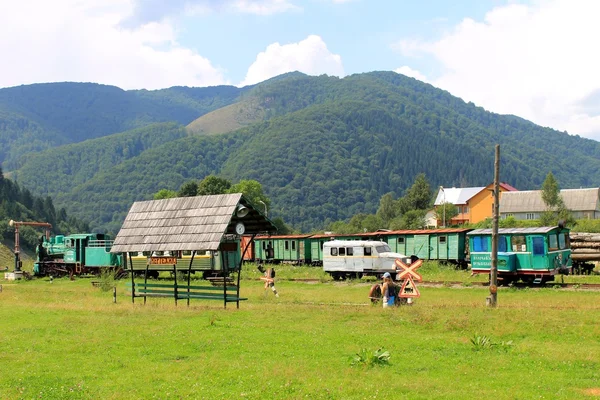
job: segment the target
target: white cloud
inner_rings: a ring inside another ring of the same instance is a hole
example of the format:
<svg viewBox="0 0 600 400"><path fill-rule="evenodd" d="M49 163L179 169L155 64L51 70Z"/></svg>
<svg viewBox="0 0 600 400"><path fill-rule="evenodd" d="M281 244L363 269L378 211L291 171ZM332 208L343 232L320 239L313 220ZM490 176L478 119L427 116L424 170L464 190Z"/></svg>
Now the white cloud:
<svg viewBox="0 0 600 400"><path fill-rule="evenodd" d="M415 57L426 55L435 57L442 65L442 74L436 79L430 79L431 83L465 99L498 113L518 115L539 124L600 140L600 114L589 111L600 107L600 98L591 95L600 89L600 75L597 70L600 65L600 54L597 50L597 39L600 35L600 26L597 22L597 17L600 13L600 2L580 0L539 0L529 6L514 4L498 7L487 13L483 21L465 19L449 33L436 41L426 42L410 39L401 41L393 46L405 55Z"/></svg>
<svg viewBox="0 0 600 400"><path fill-rule="evenodd" d="M143 24L135 29L123 29L120 23L133 12L129 0L90 0L83 2L76 0L64 0L52 2L43 2L32 0L23 0L5 6L0 16L0 52L4 59L0 66L0 87L39 82L66 81L93 82L115 85L125 89L140 88L162 88L176 85L205 86L225 83L222 71L201 55L177 44L175 27L167 20Z"/></svg>
<svg viewBox="0 0 600 400"><path fill-rule="evenodd" d="M428 79L422 73L417 70L415 70L408 66L402 66L402 67L395 69L394 72L410 77L417 79L423 82L429 83Z"/></svg>
<svg viewBox="0 0 600 400"><path fill-rule="evenodd" d="M311 75L325 74L339 76L344 76L344 71L342 61L340 56L329 51L326 44L319 35L310 35L305 39L297 43L281 45L278 43L274 43L268 46L265 51L258 54L256 60L249 68L244 81L238 86L244 86L257 83L286 72L299 71Z"/></svg>
<svg viewBox="0 0 600 400"><path fill-rule="evenodd" d="M240 12L261 15L268 15L290 11L298 11L302 9L286 0L265 0L261 1L241 0L236 0L232 5L233 10Z"/></svg>

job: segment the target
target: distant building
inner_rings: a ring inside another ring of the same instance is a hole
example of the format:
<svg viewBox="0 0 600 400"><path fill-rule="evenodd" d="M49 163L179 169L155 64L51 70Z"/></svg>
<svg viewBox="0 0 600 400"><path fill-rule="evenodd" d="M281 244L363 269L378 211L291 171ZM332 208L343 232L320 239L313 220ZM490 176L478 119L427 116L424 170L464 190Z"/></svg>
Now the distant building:
<svg viewBox="0 0 600 400"><path fill-rule="evenodd" d="M511 216L518 220L537 220L543 212L547 210L546 204L542 200L542 190L536 190L534 191L522 191L506 193L501 197L500 204L500 218L506 218ZM566 207L572 214L575 219L600 219L600 188L585 188L583 189L564 189L560 191L561 196Z"/></svg>
<svg viewBox="0 0 600 400"><path fill-rule="evenodd" d="M444 203L451 203L457 207L458 214L449 221L445 221L447 225L457 225L469 223L477 223L493 216L493 183L485 187L455 188L447 188L441 187L437 195L434 205L436 208ZM504 192L518 192L517 189L506 183L499 183L501 199ZM443 224L442 220L438 219L438 226Z"/></svg>

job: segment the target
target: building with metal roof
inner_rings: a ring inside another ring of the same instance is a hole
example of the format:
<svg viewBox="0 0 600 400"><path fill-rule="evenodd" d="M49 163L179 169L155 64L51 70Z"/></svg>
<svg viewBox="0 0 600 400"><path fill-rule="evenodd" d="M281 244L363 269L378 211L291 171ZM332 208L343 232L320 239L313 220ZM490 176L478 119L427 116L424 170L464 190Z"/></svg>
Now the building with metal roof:
<svg viewBox="0 0 600 400"><path fill-rule="evenodd" d="M468 223L476 223L492 217L493 193L493 183L485 187L453 188L448 188L440 187L434 205L436 208L445 203L450 203L456 206L458 214L445 223L447 225L458 225ZM516 191L518 190L506 183L499 183L500 197L502 197L503 193ZM438 221L438 227L440 222L444 226L444 221Z"/></svg>
<svg viewBox="0 0 600 400"><path fill-rule="evenodd" d="M539 219L541 214L548 209L542 198L542 190L535 190L533 191L521 191L504 193L501 198L499 210L501 219L511 216L519 220L534 220ZM570 211L575 219L600 219L600 188L583 188L581 189L562 189L560 193L566 208Z"/></svg>

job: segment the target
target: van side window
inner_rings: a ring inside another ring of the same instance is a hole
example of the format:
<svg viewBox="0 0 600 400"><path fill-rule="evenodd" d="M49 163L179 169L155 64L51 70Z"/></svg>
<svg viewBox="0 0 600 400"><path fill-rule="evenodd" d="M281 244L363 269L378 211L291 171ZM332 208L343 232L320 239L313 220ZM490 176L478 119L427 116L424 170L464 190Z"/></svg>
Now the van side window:
<svg viewBox="0 0 600 400"><path fill-rule="evenodd" d="M370 256L372 255L372 251L371 247L365 247L364 250L364 255L366 256Z"/></svg>
<svg viewBox="0 0 600 400"><path fill-rule="evenodd" d="M340 256L344 256L346 253L346 249L344 247L340 247L338 251Z"/></svg>
<svg viewBox="0 0 600 400"><path fill-rule="evenodd" d="M332 256L337 256L338 254L338 249L334 247L333 246L330 250L331 257Z"/></svg>
<svg viewBox="0 0 600 400"><path fill-rule="evenodd" d="M353 249L352 247L348 247L347 249L346 247L346 253L348 256L352 256L353 254Z"/></svg>

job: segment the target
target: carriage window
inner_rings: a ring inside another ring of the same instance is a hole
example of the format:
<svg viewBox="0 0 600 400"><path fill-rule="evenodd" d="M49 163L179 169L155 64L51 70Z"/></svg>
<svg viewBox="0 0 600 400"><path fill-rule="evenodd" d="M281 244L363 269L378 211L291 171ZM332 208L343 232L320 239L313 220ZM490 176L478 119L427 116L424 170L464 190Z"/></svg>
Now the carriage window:
<svg viewBox="0 0 600 400"><path fill-rule="evenodd" d="M399 237L398 240L398 244L404 244L405 242L405 238L403 237Z"/></svg>
<svg viewBox="0 0 600 400"><path fill-rule="evenodd" d="M372 248L370 247L365 247L364 250L364 255L367 256L371 256L372 254Z"/></svg>
<svg viewBox="0 0 600 400"><path fill-rule="evenodd" d="M557 235L553 234L552 234L548 236L549 247L549 251L553 251L558 250L558 240Z"/></svg>
<svg viewBox="0 0 600 400"><path fill-rule="evenodd" d="M507 250L507 240L506 236L499 236L498 243L498 251L501 252L506 252Z"/></svg>
<svg viewBox="0 0 600 400"><path fill-rule="evenodd" d="M544 238L542 237L533 237L532 239L533 255L543 255L545 254L544 243Z"/></svg>
<svg viewBox="0 0 600 400"><path fill-rule="evenodd" d="M346 249L346 253L348 256L352 256L353 254L353 248L349 247L347 248Z"/></svg>
<svg viewBox="0 0 600 400"><path fill-rule="evenodd" d="M289 241L287 240L283 243L285 243L285 250L289 250Z"/></svg>
<svg viewBox="0 0 600 400"><path fill-rule="evenodd" d="M337 256L338 254L338 249L334 247L333 246L330 250L330 254L333 256Z"/></svg>
<svg viewBox="0 0 600 400"><path fill-rule="evenodd" d="M562 251L562 249L566 249L570 247L570 239L568 235L564 233L560 233L558 237L559 241L559 247Z"/></svg>
<svg viewBox="0 0 600 400"><path fill-rule="evenodd" d="M266 248L266 242L262 242L262 249L265 250Z"/></svg>
<svg viewBox="0 0 600 400"><path fill-rule="evenodd" d="M322 252L323 248L324 242L320 242L320 247Z"/></svg>
<svg viewBox="0 0 600 400"><path fill-rule="evenodd" d="M446 242L446 236L440 236L439 239L439 243L441 244L445 244Z"/></svg>
<svg viewBox="0 0 600 400"><path fill-rule="evenodd" d="M473 251L476 252L489 252L487 236L474 236L473 239Z"/></svg>
<svg viewBox="0 0 600 400"><path fill-rule="evenodd" d="M517 252L523 252L527 251L526 244L525 236L512 236L511 239L511 247L512 251Z"/></svg>
<svg viewBox="0 0 600 400"><path fill-rule="evenodd" d="M342 256L346 255L346 251L345 251L346 249L342 247L338 250L340 256Z"/></svg>
<svg viewBox="0 0 600 400"><path fill-rule="evenodd" d="M291 241L291 246L292 250L295 250L296 248L296 241Z"/></svg>

